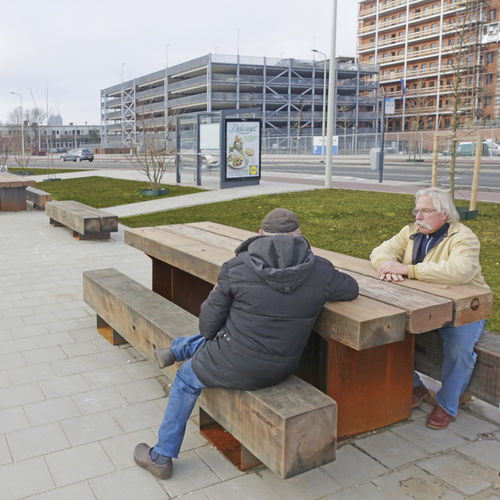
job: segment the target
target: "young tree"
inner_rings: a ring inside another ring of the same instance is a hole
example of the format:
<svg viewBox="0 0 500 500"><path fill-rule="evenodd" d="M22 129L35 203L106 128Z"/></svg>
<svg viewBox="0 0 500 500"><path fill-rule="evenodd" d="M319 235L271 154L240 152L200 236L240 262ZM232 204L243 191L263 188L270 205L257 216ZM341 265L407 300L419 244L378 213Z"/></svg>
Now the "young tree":
<svg viewBox="0 0 500 500"><path fill-rule="evenodd" d="M426 83L423 79L419 79L412 83L412 87L407 90L406 95L406 104L408 120L410 125L409 129L415 131L413 146L409 148L409 156L410 158L413 151L413 160L417 160L418 140L418 131L425 129L425 115L428 113L433 97L425 94L427 92Z"/></svg>

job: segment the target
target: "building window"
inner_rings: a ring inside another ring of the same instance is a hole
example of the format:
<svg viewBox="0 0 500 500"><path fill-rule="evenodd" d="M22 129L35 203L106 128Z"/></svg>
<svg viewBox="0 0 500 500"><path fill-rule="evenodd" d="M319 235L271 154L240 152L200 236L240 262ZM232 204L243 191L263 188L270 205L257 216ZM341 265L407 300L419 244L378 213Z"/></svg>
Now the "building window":
<svg viewBox="0 0 500 500"><path fill-rule="evenodd" d="M493 83L493 74L490 73L486 75L486 84L489 85Z"/></svg>
<svg viewBox="0 0 500 500"><path fill-rule="evenodd" d="M487 55L487 63L493 63L494 61L494 52L488 52Z"/></svg>
<svg viewBox="0 0 500 500"><path fill-rule="evenodd" d="M484 102L485 106L490 106L492 103L492 96L490 95L484 97Z"/></svg>
<svg viewBox="0 0 500 500"><path fill-rule="evenodd" d="M496 20L496 9L491 9L489 12L489 20L492 21Z"/></svg>

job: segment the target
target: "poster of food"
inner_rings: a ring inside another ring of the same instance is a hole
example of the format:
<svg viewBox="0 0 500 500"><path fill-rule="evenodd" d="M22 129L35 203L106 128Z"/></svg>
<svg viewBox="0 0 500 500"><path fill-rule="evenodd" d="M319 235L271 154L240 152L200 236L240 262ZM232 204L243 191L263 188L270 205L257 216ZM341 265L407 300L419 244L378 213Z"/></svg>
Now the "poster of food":
<svg viewBox="0 0 500 500"><path fill-rule="evenodd" d="M261 120L226 119L226 164L225 175L226 179L243 178L260 178L260 150Z"/></svg>

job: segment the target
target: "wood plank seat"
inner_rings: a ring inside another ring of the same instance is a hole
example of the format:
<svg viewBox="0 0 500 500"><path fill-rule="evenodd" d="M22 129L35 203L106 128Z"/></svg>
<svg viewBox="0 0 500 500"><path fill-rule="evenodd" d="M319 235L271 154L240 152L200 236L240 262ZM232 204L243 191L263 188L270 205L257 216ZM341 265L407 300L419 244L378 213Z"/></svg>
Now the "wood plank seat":
<svg viewBox="0 0 500 500"><path fill-rule="evenodd" d="M40 189L30 186L26 188L26 200L31 202L34 208L40 210L44 210L47 202L52 201L52 195L49 193Z"/></svg>
<svg viewBox="0 0 500 500"><path fill-rule="evenodd" d="M229 456L242 469L257 465L259 460L282 478L288 478L329 462L335 460L337 407L334 400L306 382L292 375L282 383L272 387L255 391L216 389L205 389L200 398L200 430L207 438L215 440L214 444ZM198 332L198 321L195 316L114 269L109 268L83 272L84 301L96 312L98 330L114 342L127 341L145 356L152 356L154 346L167 347L174 338ZM177 364L167 369L170 376L174 375Z"/></svg>
<svg viewBox="0 0 500 500"><path fill-rule="evenodd" d="M79 239L109 239L110 233L118 231L118 220L117 216L103 210L94 208L84 204L71 200L65 201L57 201L47 202L46 207L46 213L50 219L50 224L57 226L65 226L73 230L73 236Z"/></svg>

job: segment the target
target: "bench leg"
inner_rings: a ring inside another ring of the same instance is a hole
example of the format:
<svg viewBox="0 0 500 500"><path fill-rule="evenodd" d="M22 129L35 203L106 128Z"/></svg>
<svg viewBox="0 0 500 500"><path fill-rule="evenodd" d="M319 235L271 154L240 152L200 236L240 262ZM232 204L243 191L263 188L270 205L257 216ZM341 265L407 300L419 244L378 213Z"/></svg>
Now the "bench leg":
<svg viewBox="0 0 500 500"><path fill-rule="evenodd" d="M127 340L120 335L110 326L98 315L96 315L97 325L97 329L102 336L110 343L113 345L118 345L127 343Z"/></svg>
<svg viewBox="0 0 500 500"><path fill-rule="evenodd" d="M243 471L261 465L260 461L237 440L200 407L199 421L200 433L218 449L234 466Z"/></svg>
<svg viewBox="0 0 500 500"><path fill-rule="evenodd" d="M61 227L64 225L54 219L50 218L49 219L50 226L51 225L55 227Z"/></svg>

